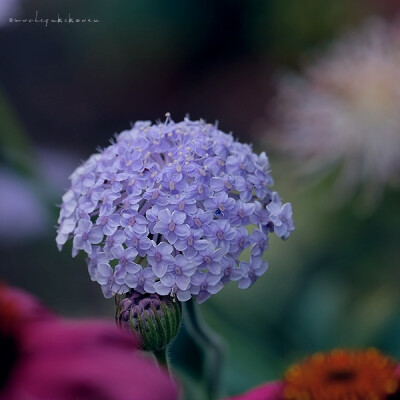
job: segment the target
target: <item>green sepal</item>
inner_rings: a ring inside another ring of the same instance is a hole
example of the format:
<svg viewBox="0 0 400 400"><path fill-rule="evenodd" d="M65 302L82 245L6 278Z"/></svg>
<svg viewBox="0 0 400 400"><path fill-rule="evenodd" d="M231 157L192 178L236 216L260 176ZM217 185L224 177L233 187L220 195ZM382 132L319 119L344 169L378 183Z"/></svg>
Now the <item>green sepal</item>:
<svg viewBox="0 0 400 400"><path fill-rule="evenodd" d="M156 294L139 294L133 291L123 296L119 296L116 300L116 310L115 317L117 325L123 328L127 328L134 333L139 335L142 349L156 353L164 351L177 335L180 326L182 315L182 304L177 300L169 296L160 296ZM131 305L127 308L123 308L124 301ZM126 313L130 313L128 318ZM133 315L138 315L134 319Z"/></svg>

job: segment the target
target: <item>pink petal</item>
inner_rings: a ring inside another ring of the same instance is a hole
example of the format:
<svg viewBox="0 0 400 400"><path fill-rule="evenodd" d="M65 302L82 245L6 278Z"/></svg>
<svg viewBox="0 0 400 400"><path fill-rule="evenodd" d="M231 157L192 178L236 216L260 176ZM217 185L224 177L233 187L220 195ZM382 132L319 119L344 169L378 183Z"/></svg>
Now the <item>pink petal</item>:
<svg viewBox="0 0 400 400"><path fill-rule="evenodd" d="M283 390L284 384L278 380L277 382L273 382L260 386L245 393L241 395L235 396L223 400L283 400Z"/></svg>
<svg viewBox="0 0 400 400"><path fill-rule="evenodd" d="M142 356L136 348L137 340L121 332L111 324L103 322L61 322L38 323L31 327L25 341L25 346L29 356L20 361L9 384L4 399L17 400L28 398L34 400L64 400L87 399L110 400L129 400L133 398L152 400L176 400L178 395L176 386L165 371L157 367L154 362Z"/></svg>

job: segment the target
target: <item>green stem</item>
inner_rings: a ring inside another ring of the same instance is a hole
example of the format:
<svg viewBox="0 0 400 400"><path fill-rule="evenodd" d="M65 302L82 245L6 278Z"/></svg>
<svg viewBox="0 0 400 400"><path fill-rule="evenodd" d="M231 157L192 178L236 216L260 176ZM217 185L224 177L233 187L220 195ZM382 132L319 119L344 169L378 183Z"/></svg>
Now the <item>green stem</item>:
<svg viewBox="0 0 400 400"><path fill-rule="evenodd" d="M184 307L184 320L186 328L191 337L204 353L204 359L203 372L206 378L206 381L208 400L214 400L218 398L220 388L220 384L223 359L223 345L221 340L205 323L200 316L193 298L188 301L183 303Z"/></svg>
<svg viewBox="0 0 400 400"><path fill-rule="evenodd" d="M165 348L165 349L153 352L159 364L160 365L164 367L170 372L169 370L169 366L167 354L167 348Z"/></svg>

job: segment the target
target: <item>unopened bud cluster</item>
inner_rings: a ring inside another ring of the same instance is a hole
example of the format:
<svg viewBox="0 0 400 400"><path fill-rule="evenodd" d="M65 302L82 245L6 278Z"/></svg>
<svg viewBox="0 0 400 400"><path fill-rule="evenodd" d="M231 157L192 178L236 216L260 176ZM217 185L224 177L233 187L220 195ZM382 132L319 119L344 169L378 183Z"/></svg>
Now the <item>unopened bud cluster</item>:
<svg viewBox="0 0 400 400"><path fill-rule="evenodd" d="M143 294L133 291L122 296L116 295L116 322L121 327L139 335L141 339L141 343L143 350L156 352L164 350L176 336L181 322L182 310L181 303L175 299L169 296L160 296L156 294Z"/></svg>

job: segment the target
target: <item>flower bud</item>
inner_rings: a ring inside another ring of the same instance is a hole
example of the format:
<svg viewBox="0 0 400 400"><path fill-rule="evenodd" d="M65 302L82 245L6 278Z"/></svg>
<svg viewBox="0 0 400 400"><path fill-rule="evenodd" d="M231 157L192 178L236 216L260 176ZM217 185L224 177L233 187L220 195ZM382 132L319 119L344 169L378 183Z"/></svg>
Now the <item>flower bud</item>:
<svg viewBox="0 0 400 400"><path fill-rule="evenodd" d="M141 340L141 346L143 350L155 352L159 352L165 349L176 336L181 322L182 310L181 302L169 296L161 296L157 294L141 294L132 290L130 293L116 296L116 314L115 316L117 325L134 333L138 334Z"/></svg>

